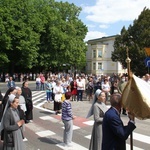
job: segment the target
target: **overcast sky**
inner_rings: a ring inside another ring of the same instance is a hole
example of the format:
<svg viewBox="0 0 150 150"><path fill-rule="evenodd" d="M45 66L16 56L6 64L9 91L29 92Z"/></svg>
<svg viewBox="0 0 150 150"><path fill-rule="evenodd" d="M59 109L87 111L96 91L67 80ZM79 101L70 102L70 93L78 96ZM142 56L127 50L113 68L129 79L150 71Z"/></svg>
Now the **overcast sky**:
<svg viewBox="0 0 150 150"><path fill-rule="evenodd" d="M82 7L82 11L80 14L80 18L84 24L88 27L88 32L86 36L85 41L93 39L100 38L106 36L110 36L114 35L119 34L123 26L127 27L125 28L127 29L130 24L132 25L134 20L137 19L141 12L144 8L145 7L150 9L150 0L62 0L64 2L66 1L70 3L73 3L78 6ZM60 0L56 0L59 1L61 1Z"/></svg>

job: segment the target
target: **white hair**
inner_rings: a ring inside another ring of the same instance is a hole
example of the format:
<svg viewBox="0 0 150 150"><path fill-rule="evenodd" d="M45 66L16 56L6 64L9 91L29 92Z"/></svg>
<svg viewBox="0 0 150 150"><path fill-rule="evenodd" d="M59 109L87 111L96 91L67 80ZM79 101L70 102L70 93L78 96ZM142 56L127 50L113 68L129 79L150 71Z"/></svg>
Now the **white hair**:
<svg viewBox="0 0 150 150"><path fill-rule="evenodd" d="M21 90L22 89L18 86L14 88L17 90Z"/></svg>

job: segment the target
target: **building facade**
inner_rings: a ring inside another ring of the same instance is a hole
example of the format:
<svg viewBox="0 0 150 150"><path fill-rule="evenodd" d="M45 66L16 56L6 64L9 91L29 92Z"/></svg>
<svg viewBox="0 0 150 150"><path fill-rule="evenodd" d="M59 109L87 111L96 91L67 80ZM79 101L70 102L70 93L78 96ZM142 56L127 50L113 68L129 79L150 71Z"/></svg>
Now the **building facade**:
<svg viewBox="0 0 150 150"><path fill-rule="evenodd" d="M86 66L86 70L87 74L91 74L102 75L102 74L107 75L111 75L113 73L119 74L126 73L126 70L124 70L121 64L122 63L117 62L113 62L111 59L111 54L114 50L114 47L113 47L115 39L116 36L112 36L108 37L103 37L98 39L90 40L87 42L88 46L88 49L86 53L86 59L87 63Z"/></svg>

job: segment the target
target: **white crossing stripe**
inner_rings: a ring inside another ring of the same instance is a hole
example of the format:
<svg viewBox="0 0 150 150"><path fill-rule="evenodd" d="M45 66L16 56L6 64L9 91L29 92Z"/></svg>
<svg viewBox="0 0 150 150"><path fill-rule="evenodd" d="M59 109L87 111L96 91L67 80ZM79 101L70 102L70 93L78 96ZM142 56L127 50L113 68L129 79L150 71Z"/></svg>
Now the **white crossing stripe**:
<svg viewBox="0 0 150 150"><path fill-rule="evenodd" d="M44 98L38 98L37 100L33 101L33 105L34 104L42 100ZM44 101L45 101L45 100L44 99Z"/></svg>
<svg viewBox="0 0 150 150"><path fill-rule="evenodd" d="M34 105L35 108L45 111L55 114L55 111L54 111L47 109Z"/></svg>
<svg viewBox="0 0 150 150"><path fill-rule="evenodd" d="M40 99L44 99L46 97L45 94L41 93L42 94L39 94L35 96L32 95L32 99L34 100L40 98L38 97L43 97Z"/></svg>
<svg viewBox="0 0 150 150"><path fill-rule="evenodd" d="M86 137L84 138L91 139L91 135L86 135L88 136L84 136Z"/></svg>
<svg viewBox="0 0 150 150"><path fill-rule="evenodd" d="M136 140L137 140L144 143L150 144L150 137L148 136L137 133L133 132L133 139ZM133 146L133 149L136 150L144 150L135 146ZM130 150L130 144L126 144L126 146L127 150ZM88 136L84 136L86 137L84 138L91 139L91 135L86 135Z"/></svg>
<svg viewBox="0 0 150 150"><path fill-rule="evenodd" d="M73 125L73 130L81 129L80 128L80 127ZM62 127L63 129L65 128L63 127Z"/></svg>
<svg viewBox="0 0 150 150"><path fill-rule="evenodd" d="M32 91L32 96L41 95L41 94L46 96L46 93L42 91Z"/></svg>
<svg viewBox="0 0 150 150"><path fill-rule="evenodd" d="M83 124L86 124L90 126L93 126L94 122L93 120L88 120L90 121L83 122Z"/></svg>
<svg viewBox="0 0 150 150"><path fill-rule="evenodd" d="M24 142L29 140L25 137L23 140Z"/></svg>
<svg viewBox="0 0 150 150"><path fill-rule="evenodd" d="M25 124L25 128L26 127L33 131L34 132L38 132L46 130L42 127L33 122L34 123Z"/></svg>
<svg viewBox="0 0 150 150"><path fill-rule="evenodd" d="M56 122L60 122L60 120L54 118L54 117L47 116L44 116L40 117L40 119L49 121Z"/></svg>
<svg viewBox="0 0 150 150"><path fill-rule="evenodd" d="M33 94L40 93L45 93L45 91L32 91Z"/></svg>
<svg viewBox="0 0 150 150"><path fill-rule="evenodd" d="M133 132L133 139L139 141L141 141L145 143L150 144L150 136L148 136L141 134Z"/></svg>
<svg viewBox="0 0 150 150"><path fill-rule="evenodd" d="M71 145L72 143L72 147L66 147L65 148L64 143L60 143L55 146L57 146L64 150L88 150L88 149L76 143L72 142Z"/></svg>
<svg viewBox="0 0 150 150"><path fill-rule="evenodd" d="M45 130L45 131L36 132L37 135L41 137L46 137L50 136L55 135L55 133L49 130Z"/></svg>
<svg viewBox="0 0 150 150"><path fill-rule="evenodd" d="M40 107L44 105L46 101L45 99L44 101L36 105L38 107Z"/></svg>
<svg viewBox="0 0 150 150"><path fill-rule="evenodd" d="M133 146L133 149L136 150L144 150L135 146ZM126 144L126 150L130 150L130 145L128 144ZM91 135L87 135L89 136L86 136L84 137L90 140L91 139Z"/></svg>
<svg viewBox="0 0 150 150"><path fill-rule="evenodd" d="M131 150L130 145L131 144L126 144L126 150ZM133 146L133 150L145 150L140 148L139 148L135 146Z"/></svg>

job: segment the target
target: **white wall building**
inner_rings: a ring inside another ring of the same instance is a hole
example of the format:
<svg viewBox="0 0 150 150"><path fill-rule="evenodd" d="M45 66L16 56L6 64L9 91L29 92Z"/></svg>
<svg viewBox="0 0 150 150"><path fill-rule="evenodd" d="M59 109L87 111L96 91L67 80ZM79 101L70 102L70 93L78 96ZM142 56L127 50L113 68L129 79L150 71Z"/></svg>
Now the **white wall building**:
<svg viewBox="0 0 150 150"><path fill-rule="evenodd" d="M114 47L113 47L115 39L116 36L112 36L108 37L104 37L97 39L89 40L87 43L88 45L88 49L86 53L86 59L87 63L86 66L86 70L87 74L94 74L99 75L103 74L105 75L109 75L113 73L119 74L126 73L126 69L125 71L122 66L119 62L113 62L111 59L111 54L113 50L114 52Z"/></svg>

